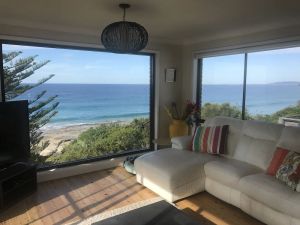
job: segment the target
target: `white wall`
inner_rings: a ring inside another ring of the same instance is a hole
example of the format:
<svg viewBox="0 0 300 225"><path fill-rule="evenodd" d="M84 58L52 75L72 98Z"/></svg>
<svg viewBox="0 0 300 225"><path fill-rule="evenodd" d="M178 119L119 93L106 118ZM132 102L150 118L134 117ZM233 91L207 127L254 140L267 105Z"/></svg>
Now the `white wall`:
<svg viewBox="0 0 300 225"><path fill-rule="evenodd" d="M164 138L169 137L168 128L170 121L164 109L164 105L169 105L173 102L175 102L179 105L181 105L181 95L182 77L183 77L181 64L182 60L181 56L182 56L181 46L172 45L160 44L158 45L152 45L151 49L159 52L157 59L158 59L158 64L157 62L158 67L156 77L156 83L158 91L156 92L158 95L156 109L158 112L159 117L158 118L158 138ZM165 70L168 68L176 68L176 82L172 83L165 83Z"/></svg>

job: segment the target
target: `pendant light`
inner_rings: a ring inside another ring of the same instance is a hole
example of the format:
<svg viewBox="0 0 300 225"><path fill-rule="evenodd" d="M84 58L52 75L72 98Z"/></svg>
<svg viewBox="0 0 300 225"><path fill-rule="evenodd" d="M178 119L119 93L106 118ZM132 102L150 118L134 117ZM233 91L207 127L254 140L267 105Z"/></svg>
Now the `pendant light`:
<svg viewBox="0 0 300 225"><path fill-rule="evenodd" d="M107 50L112 52L119 53L135 53L145 48L147 44L148 40L148 34L145 28L136 22L132 22L126 21L126 9L130 8L130 4L120 4L119 6L123 11L123 21L119 21L108 25L103 31L101 35L101 39L102 43Z"/></svg>

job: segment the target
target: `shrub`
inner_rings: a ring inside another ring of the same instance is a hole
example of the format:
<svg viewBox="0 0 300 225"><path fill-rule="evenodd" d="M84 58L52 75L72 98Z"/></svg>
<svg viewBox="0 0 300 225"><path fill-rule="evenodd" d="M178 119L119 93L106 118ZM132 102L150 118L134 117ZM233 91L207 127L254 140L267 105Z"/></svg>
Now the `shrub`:
<svg viewBox="0 0 300 225"><path fill-rule="evenodd" d="M239 108L228 103L218 104L205 103L202 108L201 111L201 117L204 119L211 117L220 116L224 116L236 118L241 118L242 112Z"/></svg>
<svg viewBox="0 0 300 225"><path fill-rule="evenodd" d="M266 121L270 122L277 123L280 117L288 117L299 116L300 114L300 106L298 103L297 106L291 106L278 111L272 114L268 115L256 115L255 114L254 119Z"/></svg>
<svg viewBox="0 0 300 225"><path fill-rule="evenodd" d="M220 104L216 104L206 103L202 108L201 112L202 118L206 119L206 118L218 116L225 116L229 117L238 118L240 119L242 117L242 113L240 109L239 108L228 103ZM245 114L246 119L249 119L265 121L275 123L277 123L280 117L290 117L300 115L300 105L298 104L295 106L291 106L278 111L274 113L269 115L265 114L261 114L253 115L249 114L246 109L246 116Z"/></svg>
<svg viewBox="0 0 300 225"><path fill-rule="evenodd" d="M53 155L47 159L47 163L60 163L62 162L76 160L100 156L127 151L139 149L145 149L149 148L150 134L149 119L134 119L131 123L127 124L114 123L108 124L103 124L95 128L91 128L83 133L69 145L64 148L61 154ZM220 104L214 104L206 103L202 108L202 118L205 118L217 116L225 116L237 118L241 118L241 111L239 108L228 103ZM246 112L246 119L251 119L267 121L277 123L279 118L282 117L300 115L300 105L293 107L288 107L269 115L251 115Z"/></svg>
<svg viewBox="0 0 300 225"><path fill-rule="evenodd" d="M47 159L47 162L55 163L59 163L67 161L83 159L92 157L96 157L110 154L117 153L124 151L145 149L149 148L150 134L149 123L149 119L134 119L131 123L127 124L114 123L108 124L103 124L95 128L91 128L83 133L75 140L63 149L62 153L51 156Z"/></svg>

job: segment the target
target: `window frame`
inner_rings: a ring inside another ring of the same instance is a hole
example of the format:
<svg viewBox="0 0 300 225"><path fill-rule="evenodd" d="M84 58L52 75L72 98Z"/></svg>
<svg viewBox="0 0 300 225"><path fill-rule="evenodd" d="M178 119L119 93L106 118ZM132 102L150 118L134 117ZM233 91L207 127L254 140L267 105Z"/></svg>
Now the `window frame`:
<svg viewBox="0 0 300 225"><path fill-rule="evenodd" d="M227 49L222 51L218 50L214 51L214 50L200 54L196 54L197 62L197 76L196 101L200 107L200 117L202 121L203 119L201 118L202 102L202 85L203 72L202 67L203 69L203 59L210 57L227 56L231 55L240 54L244 55L244 59L243 68L244 66L243 81L242 110L242 115L240 119L246 120L246 110L247 88L247 83L248 61L248 54L266 51L278 50L290 48L295 48L300 47L300 41L296 40L298 41L292 42L286 42L280 43L276 45L257 45L246 47Z"/></svg>
<svg viewBox="0 0 300 225"><path fill-rule="evenodd" d="M246 53L234 53L224 54L209 56L198 58L197 63L197 85L196 92L197 90L196 98L196 102L200 107L200 118L203 123L204 121L204 119L202 119L202 91L203 83L202 85L203 73L203 59L206 58L211 57L226 56L238 54L244 55L243 68L243 81L242 86L243 84L242 101L242 111L241 118L239 119L245 120L246 104L246 95L247 75L247 67L248 53L244 52Z"/></svg>
<svg viewBox="0 0 300 225"><path fill-rule="evenodd" d="M150 135L149 139L150 148L146 149L142 149L129 151L125 151L120 153L112 154L103 156L86 158L87 159L74 160L67 162L60 163L38 167L38 171L44 171L52 169L60 168L78 165L88 163L107 160L126 156L140 154L150 152L156 150L153 142L155 135L155 81L156 73L155 75L156 67L155 69L156 58L156 54L148 52L139 52L137 53L128 53L128 55L140 55L149 56L150 72L150 96L150 100L149 105L150 109L150 113L149 117L150 121ZM0 91L1 93L0 102L5 102L5 87L4 82L3 59L3 44L7 44L25 46L41 47L59 49L73 50L90 51L96 52L113 53L101 48L91 47L87 47L71 45L61 44L52 44L44 42L24 41L4 39L0 39Z"/></svg>

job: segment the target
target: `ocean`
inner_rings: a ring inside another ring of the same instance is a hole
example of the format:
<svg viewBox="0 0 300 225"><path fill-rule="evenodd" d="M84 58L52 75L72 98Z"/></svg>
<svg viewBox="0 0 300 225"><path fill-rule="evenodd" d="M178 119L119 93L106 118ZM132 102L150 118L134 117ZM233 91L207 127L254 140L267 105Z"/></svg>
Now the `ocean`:
<svg viewBox="0 0 300 225"><path fill-rule="evenodd" d="M149 117L150 108L150 100L149 85L127 84L43 84L18 97L17 99L31 99L43 90L47 91L46 97L58 95L57 100L60 103L58 107L58 113L45 128L56 127L62 127L71 125L115 121L124 121L139 117ZM288 106L295 106L300 99L300 88L299 84L270 84L266 85L247 85L247 110L252 114L270 114L275 112ZM203 85L202 98L203 103L209 102L214 103L223 103L228 102L241 108L242 104L242 85Z"/></svg>
<svg viewBox="0 0 300 225"><path fill-rule="evenodd" d="M286 107L291 106L295 106L300 103L300 87L299 83L293 83L291 84L264 84L266 85L258 84L257 85L251 84L247 85L246 90L246 108L250 114L271 114ZM242 109L242 103L243 89L242 85L203 85L202 94L202 102L205 103L209 102L212 103L223 103L228 102Z"/></svg>
<svg viewBox="0 0 300 225"><path fill-rule="evenodd" d="M60 103L57 109L58 113L44 128L57 128L71 125L90 124L102 122L119 121L125 121L140 117L149 117L150 107L150 85L120 84L43 84L29 91L18 97L18 99L31 99L43 90L48 91L44 98L45 99L50 96L58 95L57 100Z"/></svg>

